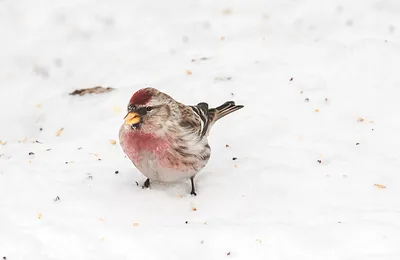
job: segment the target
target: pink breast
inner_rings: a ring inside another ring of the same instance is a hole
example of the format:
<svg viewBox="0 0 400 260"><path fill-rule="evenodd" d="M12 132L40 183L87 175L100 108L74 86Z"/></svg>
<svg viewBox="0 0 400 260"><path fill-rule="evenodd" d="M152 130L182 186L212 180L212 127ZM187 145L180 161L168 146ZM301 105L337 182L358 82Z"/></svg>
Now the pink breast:
<svg viewBox="0 0 400 260"><path fill-rule="evenodd" d="M123 136L123 147L128 157L136 163L140 163L143 158L143 154L147 154L150 152L156 155L160 155L164 154L165 150L167 149L168 145L167 141L160 138L153 134L147 133L143 133L136 131L132 131L127 133Z"/></svg>

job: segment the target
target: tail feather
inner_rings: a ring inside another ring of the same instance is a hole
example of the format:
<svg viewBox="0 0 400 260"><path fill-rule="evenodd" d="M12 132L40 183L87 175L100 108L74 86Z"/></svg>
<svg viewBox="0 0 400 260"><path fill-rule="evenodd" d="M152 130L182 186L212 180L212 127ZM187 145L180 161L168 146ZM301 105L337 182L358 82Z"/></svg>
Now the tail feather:
<svg viewBox="0 0 400 260"><path fill-rule="evenodd" d="M229 101L222 104L222 105L215 108L210 109L209 112L210 117L211 121L215 122L225 116L244 107L243 105L235 105L235 102L233 101Z"/></svg>

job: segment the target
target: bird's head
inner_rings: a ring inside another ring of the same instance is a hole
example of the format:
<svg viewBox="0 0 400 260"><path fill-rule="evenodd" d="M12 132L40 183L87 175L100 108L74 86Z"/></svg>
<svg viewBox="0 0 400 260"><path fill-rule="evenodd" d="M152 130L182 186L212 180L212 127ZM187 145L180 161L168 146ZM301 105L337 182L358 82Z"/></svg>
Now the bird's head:
<svg viewBox="0 0 400 260"><path fill-rule="evenodd" d="M127 109L127 114L124 119L126 125L128 125L133 129L140 129L152 131L163 128L163 123L167 122L171 114L171 110L172 106L176 103L171 97L153 88L145 88L141 89L134 93L129 102Z"/></svg>

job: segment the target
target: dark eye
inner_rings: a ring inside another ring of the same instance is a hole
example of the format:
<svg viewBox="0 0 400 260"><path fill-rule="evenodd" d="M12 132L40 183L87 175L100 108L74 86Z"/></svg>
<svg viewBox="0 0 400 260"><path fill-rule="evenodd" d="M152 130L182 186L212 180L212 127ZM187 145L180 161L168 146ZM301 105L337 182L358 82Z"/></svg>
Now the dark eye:
<svg viewBox="0 0 400 260"><path fill-rule="evenodd" d="M154 108L151 107L146 107L146 111L150 111Z"/></svg>

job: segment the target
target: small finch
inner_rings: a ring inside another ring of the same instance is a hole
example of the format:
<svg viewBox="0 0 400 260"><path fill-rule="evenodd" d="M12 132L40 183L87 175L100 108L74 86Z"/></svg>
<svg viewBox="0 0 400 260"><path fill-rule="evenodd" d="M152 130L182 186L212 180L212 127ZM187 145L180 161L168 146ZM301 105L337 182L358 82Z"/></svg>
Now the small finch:
<svg viewBox="0 0 400 260"><path fill-rule="evenodd" d="M231 101L225 103L218 107L209 109L208 104L203 102L192 106L177 102L172 97L153 88L143 88L134 93L129 102L127 109L127 114L120 129L119 136L120 144L124 152L143 175L147 178L142 187L148 188L151 180L163 182L173 182L184 179L191 179L191 194L196 196L194 181L194 177L208 162L211 151L207 137L213 124L221 118L244 107Z"/></svg>

